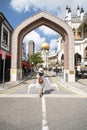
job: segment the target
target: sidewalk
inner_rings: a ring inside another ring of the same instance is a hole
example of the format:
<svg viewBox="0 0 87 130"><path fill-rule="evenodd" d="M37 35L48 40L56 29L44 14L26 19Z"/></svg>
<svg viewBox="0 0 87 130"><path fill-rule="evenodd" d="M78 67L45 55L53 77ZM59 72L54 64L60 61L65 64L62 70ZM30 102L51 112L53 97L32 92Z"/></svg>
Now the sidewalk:
<svg viewBox="0 0 87 130"><path fill-rule="evenodd" d="M6 82L3 84L4 83L0 84L0 90L10 88L15 86L23 82L22 80L18 81L14 81Z"/></svg>
<svg viewBox="0 0 87 130"><path fill-rule="evenodd" d="M0 84L0 90L1 90L13 87L17 85L22 83L33 76L34 73L31 73L30 75L21 80L16 81L12 81L6 82L3 84L4 83Z"/></svg>
<svg viewBox="0 0 87 130"><path fill-rule="evenodd" d="M64 88L69 90L79 95L86 96L87 96L87 78L83 79L80 79L73 83L64 82L63 78L62 77L58 75L56 77L56 73L52 71L50 72L48 71L49 74L54 75L55 75L55 76L58 80L61 86L64 87Z"/></svg>
<svg viewBox="0 0 87 130"><path fill-rule="evenodd" d="M57 77L60 82L61 85L65 88L70 90L71 91L83 96L87 96L87 78L85 79L80 79L73 83L68 83L63 81L63 79L58 76L59 77Z"/></svg>

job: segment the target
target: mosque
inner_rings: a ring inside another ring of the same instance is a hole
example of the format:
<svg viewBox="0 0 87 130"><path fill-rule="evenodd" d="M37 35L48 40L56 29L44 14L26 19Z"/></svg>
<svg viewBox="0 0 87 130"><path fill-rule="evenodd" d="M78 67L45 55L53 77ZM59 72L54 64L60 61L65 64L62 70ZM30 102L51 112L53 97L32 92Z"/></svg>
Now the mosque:
<svg viewBox="0 0 87 130"><path fill-rule="evenodd" d="M72 14L72 11L70 7L68 6L66 6L66 12L65 21L72 29L74 36L75 54L74 56L75 58L74 57L75 61L74 59L75 62L75 66L87 66L87 13L85 13L83 7L80 7L78 4L77 9L77 14L75 15ZM50 62L48 61L53 60L58 64L61 66L62 65L63 67L64 63L64 45L63 40L61 35L59 35L57 40L58 46L58 48L54 55L51 55L50 51L49 53L49 44L45 42L41 45L42 56L44 61L43 65L44 67L48 67L50 63Z"/></svg>
<svg viewBox="0 0 87 130"><path fill-rule="evenodd" d="M50 47L48 43L47 42L43 42L40 48L41 50L41 52L42 58L44 62L43 63L43 67L47 69L53 66L52 65L51 63L54 63L54 67L56 65L58 56L57 57L57 52L55 50L54 54L50 49Z"/></svg>

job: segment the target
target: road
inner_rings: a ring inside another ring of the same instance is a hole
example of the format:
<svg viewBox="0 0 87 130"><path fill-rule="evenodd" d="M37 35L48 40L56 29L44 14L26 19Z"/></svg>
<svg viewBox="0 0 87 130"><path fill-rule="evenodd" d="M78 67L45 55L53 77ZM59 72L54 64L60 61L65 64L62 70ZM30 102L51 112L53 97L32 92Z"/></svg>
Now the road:
<svg viewBox="0 0 87 130"><path fill-rule="evenodd" d="M37 87L36 86L36 80L37 80L35 76L30 80L28 80L25 82L15 87L8 89L2 91L0 95L0 130L87 130L87 98L77 95L69 91L64 89L59 85L55 76L51 76L45 75L45 92L43 97L41 99L39 96L39 91Z"/></svg>
<svg viewBox="0 0 87 130"><path fill-rule="evenodd" d="M15 87L9 88L10 89L5 89L0 92L2 94L39 94L39 89L37 85L37 76L35 75L32 77L33 78L26 81L21 84L20 84ZM57 75L56 77L53 73L53 75L49 75L45 74L45 90L44 94L46 95L47 94L75 94L73 93L72 92L61 87L61 84L60 86L57 78Z"/></svg>

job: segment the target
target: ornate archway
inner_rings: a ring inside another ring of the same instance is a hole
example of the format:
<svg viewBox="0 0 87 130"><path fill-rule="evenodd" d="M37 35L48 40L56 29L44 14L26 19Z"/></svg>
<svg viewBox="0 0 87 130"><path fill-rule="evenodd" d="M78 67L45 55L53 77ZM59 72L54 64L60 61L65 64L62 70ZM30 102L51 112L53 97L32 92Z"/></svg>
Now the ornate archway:
<svg viewBox="0 0 87 130"><path fill-rule="evenodd" d="M14 30L12 40L12 52L11 69L11 81L15 81L20 79L22 78L22 74L21 57L22 53L21 51L22 41L25 35L36 28L42 25L44 25L50 28L59 33L63 37L64 43L64 80L70 82L74 82L75 80L74 63L74 38L72 30L66 23L57 17L54 16L44 12L41 12L29 18L23 22Z"/></svg>

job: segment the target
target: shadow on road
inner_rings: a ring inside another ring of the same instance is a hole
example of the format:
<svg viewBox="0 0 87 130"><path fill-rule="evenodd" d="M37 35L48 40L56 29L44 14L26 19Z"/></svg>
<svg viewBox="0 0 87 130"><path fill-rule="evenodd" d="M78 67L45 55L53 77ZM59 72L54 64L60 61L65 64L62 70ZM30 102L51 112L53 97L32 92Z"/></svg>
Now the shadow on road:
<svg viewBox="0 0 87 130"><path fill-rule="evenodd" d="M43 94L49 94L54 91L56 90L54 89L48 89L50 90L45 90L45 93Z"/></svg>

